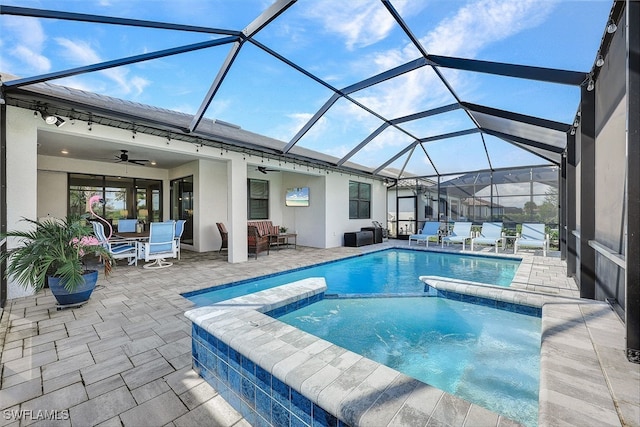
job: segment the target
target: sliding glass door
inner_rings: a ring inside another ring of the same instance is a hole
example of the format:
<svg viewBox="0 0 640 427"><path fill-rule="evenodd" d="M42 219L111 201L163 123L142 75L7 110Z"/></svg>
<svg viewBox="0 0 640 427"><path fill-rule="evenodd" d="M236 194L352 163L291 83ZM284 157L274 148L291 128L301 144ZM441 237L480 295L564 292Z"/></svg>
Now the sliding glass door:
<svg viewBox="0 0 640 427"><path fill-rule="evenodd" d="M152 221L162 221L162 181L97 175L79 174L68 174L68 214L82 215L89 211L87 204L91 196L98 195L104 200L105 204L94 204L93 209L95 213L105 219L111 224L115 226L119 219L137 219L147 224Z"/></svg>
<svg viewBox="0 0 640 427"><path fill-rule="evenodd" d="M176 220L182 219L186 220L181 240L182 243L193 245L193 215L194 211L193 182L193 176L189 176L171 181L171 219Z"/></svg>

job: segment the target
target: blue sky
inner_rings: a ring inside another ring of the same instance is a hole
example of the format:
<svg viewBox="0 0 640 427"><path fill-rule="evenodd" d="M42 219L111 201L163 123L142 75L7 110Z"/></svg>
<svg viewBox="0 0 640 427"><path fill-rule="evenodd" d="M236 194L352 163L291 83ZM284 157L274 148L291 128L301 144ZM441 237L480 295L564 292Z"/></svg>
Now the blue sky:
<svg viewBox="0 0 640 427"><path fill-rule="evenodd" d="M429 53L588 72L592 67L612 2L603 0L575 1L526 0L437 0L391 1ZM339 89L420 56L380 1L299 0L273 23L257 34L256 39ZM215 36L203 34L4 16L0 16L0 71L25 77L207 40ZM330 96L332 92L248 43L243 48L205 116L237 124L243 128L288 142ZM59 80L55 83L138 102L195 114L230 47L219 47ZM5 1L9 5L160 21L241 30L271 4L263 0L190 1L53 1ZM568 123L572 122L579 100L579 88L444 69L440 70L461 100ZM429 67L423 68L353 94L354 98L390 119L451 103L454 99ZM339 100L297 145L341 157L379 126L380 120L346 100ZM487 162L477 165L473 162L486 156L478 134L429 144L427 149L440 173L486 168ZM401 150L412 138L389 128L352 159L372 168ZM466 115L459 111L407 124L405 128L419 138L474 127ZM486 137L493 167L515 164L541 164L545 161L499 140ZM435 172L424 156L415 156L409 159L407 169L421 176ZM401 168L407 158L401 158L392 166Z"/></svg>

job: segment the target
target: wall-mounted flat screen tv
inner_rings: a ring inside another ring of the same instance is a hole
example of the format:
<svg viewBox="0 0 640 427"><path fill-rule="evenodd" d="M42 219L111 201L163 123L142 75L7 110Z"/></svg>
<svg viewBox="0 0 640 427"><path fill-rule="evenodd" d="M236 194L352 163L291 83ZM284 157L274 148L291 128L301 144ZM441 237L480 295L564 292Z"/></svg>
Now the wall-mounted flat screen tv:
<svg viewBox="0 0 640 427"><path fill-rule="evenodd" d="M287 189L285 197L285 205L292 207L305 207L309 206L309 187L297 187Z"/></svg>

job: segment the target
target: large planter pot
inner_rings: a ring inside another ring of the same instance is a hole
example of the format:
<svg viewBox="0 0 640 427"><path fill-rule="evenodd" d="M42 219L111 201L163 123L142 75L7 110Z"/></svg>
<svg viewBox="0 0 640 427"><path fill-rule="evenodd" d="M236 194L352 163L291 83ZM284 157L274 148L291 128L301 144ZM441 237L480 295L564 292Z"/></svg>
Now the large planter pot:
<svg viewBox="0 0 640 427"><path fill-rule="evenodd" d="M82 304L88 300L95 287L98 277L98 270L91 270L83 275L84 283L80 285L72 292L67 291L64 286L64 284L59 277L48 276L49 287L58 302L60 306L75 305Z"/></svg>

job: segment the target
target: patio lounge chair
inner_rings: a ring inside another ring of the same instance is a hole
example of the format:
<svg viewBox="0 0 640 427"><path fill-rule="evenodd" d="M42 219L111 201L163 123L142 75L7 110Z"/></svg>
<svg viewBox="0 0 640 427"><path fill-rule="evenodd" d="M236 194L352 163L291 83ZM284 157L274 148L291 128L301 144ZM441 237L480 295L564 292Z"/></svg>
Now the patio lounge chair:
<svg viewBox="0 0 640 427"><path fill-rule="evenodd" d="M435 237L437 241L439 234L440 223L432 221L425 222L421 231L417 234L413 234L409 236L409 247L411 244L412 240L415 240L417 245L423 240L428 248L428 246L430 237Z"/></svg>
<svg viewBox="0 0 640 427"><path fill-rule="evenodd" d="M220 223L216 223L216 225L221 236L221 246L219 250L220 253L223 249L228 249L228 232L224 224L219 222Z"/></svg>
<svg viewBox="0 0 640 427"><path fill-rule="evenodd" d="M442 238L442 242L441 246L444 247L444 243L450 244L451 243L462 243L462 250L465 251L465 245L467 240L471 239L471 230L472 222L455 222L453 228L453 229L449 235Z"/></svg>
<svg viewBox="0 0 640 427"><path fill-rule="evenodd" d="M157 269L171 266L174 263L166 262L165 259L170 257L177 258L177 254L176 243L174 238L175 230L175 221L169 221L167 222L152 222L150 225L150 232L148 241L139 243L139 257L144 259L147 262L153 260L153 262L145 264L142 268L151 269Z"/></svg>
<svg viewBox="0 0 640 427"><path fill-rule="evenodd" d="M495 253L498 253L498 245L501 241L504 250L504 244L502 232L503 224L499 222L486 222L482 224L482 228L479 236L471 239L471 251L475 250L474 249L474 245L478 244L491 245L495 246Z"/></svg>
<svg viewBox="0 0 640 427"><path fill-rule="evenodd" d="M115 260L122 259L127 259L129 265L137 265L137 248L135 242L119 241L108 241L104 230L104 226L101 222L96 220L91 222L95 236L103 247L107 249Z"/></svg>
<svg viewBox="0 0 640 427"><path fill-rule="evenodd" d="M549 236L545 232L545 224L535 223L523 223L520 235L516 239L514 245L514 254L517 253L518 247L525 247L542 248L544 258L546 255L549 244Z"/></svg>

